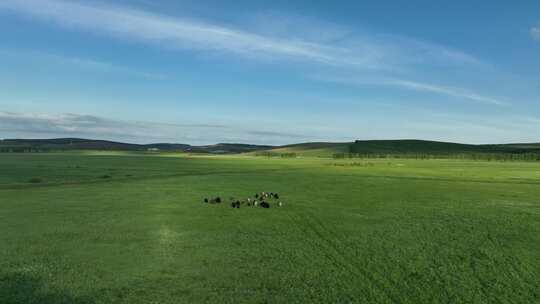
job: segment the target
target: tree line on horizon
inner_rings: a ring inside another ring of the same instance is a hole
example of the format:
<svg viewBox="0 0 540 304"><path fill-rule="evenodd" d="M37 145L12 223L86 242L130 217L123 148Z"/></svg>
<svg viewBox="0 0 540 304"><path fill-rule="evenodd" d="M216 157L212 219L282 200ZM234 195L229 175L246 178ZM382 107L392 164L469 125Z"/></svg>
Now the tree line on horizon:
<svg viewBox="0 0 540 304"><path fill-rule="evenodd" d="M351 153L333 153L333 159L378 159L393 158L397 159L401 158L406 159L427 160L432 159L453 159L474 160L497 161L540 161L540 153L506 153L502 152L486 153L479 152L479 153L474 152L464 153L355 153L349 152Z"/></svg>

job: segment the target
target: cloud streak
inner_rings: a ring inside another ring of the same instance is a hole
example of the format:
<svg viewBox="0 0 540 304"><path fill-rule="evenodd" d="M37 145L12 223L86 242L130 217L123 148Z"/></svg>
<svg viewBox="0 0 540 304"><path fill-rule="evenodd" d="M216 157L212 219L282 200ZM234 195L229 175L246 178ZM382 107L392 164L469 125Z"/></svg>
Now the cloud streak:
<svg viewBox="0 0 540 304"><path fill-rule="evenodd" d="M425 42L399 37L373 37L362 35L358 38L344 39L339 43L334 40L328 43L296 37L275 37L213 24L186 19L173 18L124 7L105 5L88 5L77 1L47 0L2 0L0 4L0 10L9 11L16 14L69 29L88 31L140 42L159 45L169 48L203 50L213 52L226 52L248 57L290 59L327 65L374 69L389 69L388 64L418 64L417 58L421 57L425 60L465 64L478 63L477 59L460 51Z"/></svg>
<svg viewBox="0 0 540 304"><path fill-rule="evenodd" d="M463 99L486 104L490 104L498 106L505 106L509 103L495 98L484 96L468 90L460 88L450 87L432 84L399 79L375 79L367 80L351 78L325 77L310 77L315 80L340 84L356 86L387 86L400 88L422 92L438 94L439 95L443 95L459 99Z"/></svg>
<svg viewBox="0 0 540 304"><path fill-rule="evenodd" d="M403 117L401 111L389 108L384 114L393 117L393 124L379 124L369 120L344 120L341 126L309 128L316 131L317 136L307 136L296 132L291 134L285 129L272 128L267 124L264 131L228 124L187 123L183 124L116 120L92 115L0 112L0 138L32 138L36 139L70 137L100 139L136 143L153 143L160 142L183 143L198 145L206 145L221 142L228 142L278 145L312 141L351 141L355 139L404 139L417 138L458 142L479 143L538 142L537 134L528 131L537 129L540 125L540 119L536 117L514 115L506 113L488 117L471 114L443 114L419 109L416 114Z"/></svg>
<svg viewBox="0 0 540 304"><path fill-rule="evenodd" d="M294 134L283 131L261 131L228 124L187 123L183 124L177 123L165 123L115 120L93 115L67 114L18 113L0 111L0 138L24 137L29 138L77 137L141 143L169 142L195 144L214 144L218 142L236 142L272 144L288 143L292 141L309 139L310 137L298 134Z"/></svg>
<svg viewBox="0 0 540 304"><path fill-rule="evenodd" d="M473 92L464 89L458 88L448 87L424 83L402 80L391 80L387 82L381 82L381 85L391 85L405 88L419 91L435 93L445 95L462 99L465 99L477 102L491 104L499 106L507 105L507 103L503 101L494 98L483 96Z"/></svg>
<svg viewBox="0 0 540 304"><path fill-rule="evenodd" d="M123 38L132 39L144 42L159 44L175 48L187 48L225 51L248 55L252 54L285 56L306 58L323 63L335 63L337 59L335 54L345 51L334 48L301 41L281 41L242 31L189 20L174 19L137 10L111 6L92 6L79 3L54 0L29 0L25 1L11 0L0 1L0 8L8 9L14 12L44 21L53 23L68 28L99 32Z"/></svg>

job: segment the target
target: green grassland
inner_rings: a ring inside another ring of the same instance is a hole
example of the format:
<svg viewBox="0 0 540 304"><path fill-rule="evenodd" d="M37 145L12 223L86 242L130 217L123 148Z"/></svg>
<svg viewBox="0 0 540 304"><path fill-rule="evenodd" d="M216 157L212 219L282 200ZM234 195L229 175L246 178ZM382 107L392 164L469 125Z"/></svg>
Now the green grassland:
<svg viewBox="0 0 540 304"><path fill-rule="evenodd" d="M190 156L186 154L155 154L112 152L72 152L68 153L0 154L0 303L411 303L540 303L540 162L492 162L457 160L408 160L404 159L340 160L308 157L289 159L242 156ZM246 197L260 191L275 191L281 194L285 207L266 209L203 204L202 199L211 195Z"/></svg>

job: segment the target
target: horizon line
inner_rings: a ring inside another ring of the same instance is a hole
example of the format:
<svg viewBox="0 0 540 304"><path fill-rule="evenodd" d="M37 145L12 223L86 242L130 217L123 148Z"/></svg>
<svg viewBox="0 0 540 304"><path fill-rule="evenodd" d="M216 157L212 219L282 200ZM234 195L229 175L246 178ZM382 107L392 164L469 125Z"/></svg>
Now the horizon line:
<svg viewBox="0 0 540 304"><path fill-rule="evenodd" d="M315 141L299 142L281 145L261 144L256 144L244 142L219 142L211 144L198 145L176 142L167 142L139 143L102 139L91 138L69 137L55 137L51 138L1 138L0 141L41 141L64 140L72 140L95 141L123 144L129 145L148 146L161 144L174 145L185 145L193 147L204 147L228 144L226 145L246 145L257 146L280 147L284 147L305 144L315 144L319 143L330 144L350 144L358 142L388 141L414 141L429 142L453 144L476 146L497 145L512 145L535 144L540 144L540 142L509 142L496 144L492 143L483 143L479 144L460 142L437 140L413 138L389 139L357 139L349 141Z"/></svg>

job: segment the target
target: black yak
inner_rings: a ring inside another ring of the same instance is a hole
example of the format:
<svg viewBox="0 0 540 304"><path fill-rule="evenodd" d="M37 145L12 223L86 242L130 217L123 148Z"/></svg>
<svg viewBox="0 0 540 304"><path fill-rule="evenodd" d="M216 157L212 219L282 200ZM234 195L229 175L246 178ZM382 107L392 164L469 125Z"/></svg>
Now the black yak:
<svg viewBox="0 0 540 304"><path fill-rule="evenodd" d="M263 208L270 208L270 204L264 201L262 202L261 202L260 206Z"/></svg>

